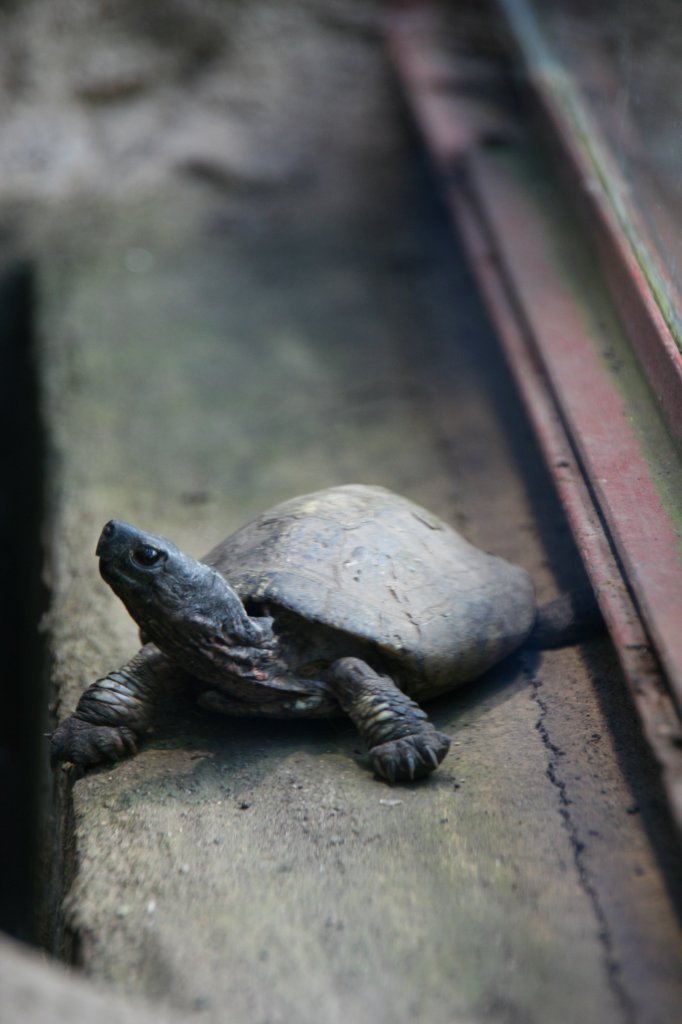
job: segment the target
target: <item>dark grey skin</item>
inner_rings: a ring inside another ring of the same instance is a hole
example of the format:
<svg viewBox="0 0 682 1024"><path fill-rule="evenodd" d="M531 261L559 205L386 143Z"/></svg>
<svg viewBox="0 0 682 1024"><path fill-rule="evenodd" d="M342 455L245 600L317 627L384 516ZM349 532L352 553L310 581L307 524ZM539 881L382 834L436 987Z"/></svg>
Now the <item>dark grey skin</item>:
<svg viewBox="0 0 682 1024"><path fill-rule="evenodd" d="M227 714L296 717L324 717L345 712L366 741L374 771L389 782L414 780L435 770L448 752L451 738L434 727L413 698L440 694L477 675L529 639L544 647L575 641L574 605L562 598L537 614L531 582L523 570L477 550L431 513L383 489L350 484L283 503L231 536L201 563L183 553L169 541L114 520L105 525L97 547L101 574L139 625L144 646L126 665L92 684L83 694L76 709L51 736L53 763L71 762L82 768L130 755L152 720L156 698L175 667L200 683L202 707Z"/></svg>

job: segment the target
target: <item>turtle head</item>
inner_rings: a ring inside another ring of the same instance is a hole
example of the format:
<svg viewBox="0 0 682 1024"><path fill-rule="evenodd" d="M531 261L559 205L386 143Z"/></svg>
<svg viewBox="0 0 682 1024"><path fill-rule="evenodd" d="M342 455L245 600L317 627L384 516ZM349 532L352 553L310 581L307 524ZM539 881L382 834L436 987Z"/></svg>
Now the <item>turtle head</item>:
<svg viewBox="0 0 682 1024"><path fill-rule="evenodd" d="M243 647L260 646L264 639L261 624L249 617L239 597L219 572L185 554L165 538L146 533L125 522L113 520L104 525L96 550L101 575L121 600L140 627L145 639L151 640L165 653L186 661L189 654L212 644Z"/></svg>

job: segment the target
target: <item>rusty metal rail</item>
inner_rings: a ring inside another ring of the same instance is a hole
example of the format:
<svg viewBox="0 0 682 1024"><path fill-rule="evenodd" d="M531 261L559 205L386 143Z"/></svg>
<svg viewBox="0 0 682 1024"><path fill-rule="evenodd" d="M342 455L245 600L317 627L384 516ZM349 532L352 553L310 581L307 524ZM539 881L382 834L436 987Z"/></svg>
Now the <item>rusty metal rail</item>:
<svg viewBox="0 0 682 1024"><path fill-rule="evenodd" d="M671 432L678 443L682 442L682 326L680 319L682 296L668 272L612 154L571 76L554 60L543 39L526 0L496 0L516 56L521 65L539 127L556 154L563 170L562 179L583 215L584 226L594 241L603 275L637 358ZM631 124L628 129L631 138L637 133Z"/></svg>
<svg viewBox="0 0 682 1024"><path fill-rule="evenodd" d="M586 164L585 147L577 144L544 79L535 94L580 192L586 196L617 298L615 305L603 280L600 263L577 226L576 211L556 179L554 165L508 103L508 86L489 62L463 51L456 32L450 36L438 4L402 5L387 22L387 43L409 104L441 180L444 196L462 239L599 600L651 748L662 767L664 782L678 826L682 827L682 549L680 534L682 471L678 452L680 355L605 193ZM634 330L636 345L622 325L625 320Z"/></svg>

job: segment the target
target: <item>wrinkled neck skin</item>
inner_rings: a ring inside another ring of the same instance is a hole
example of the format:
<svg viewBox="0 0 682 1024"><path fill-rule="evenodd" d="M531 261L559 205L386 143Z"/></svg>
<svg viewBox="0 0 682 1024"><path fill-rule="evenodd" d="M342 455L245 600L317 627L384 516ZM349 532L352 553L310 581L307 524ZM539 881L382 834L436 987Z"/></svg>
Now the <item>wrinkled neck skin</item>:
<svg viewBox="0 0 682 1024"><path fill-rule="evenodd" d="M281 670L278 646L270 617L249 617L237 594L217 571L186 556L181 564L174 562L172 572L154 574L142 581L132 579L101 563L100 570L103 577L122 600L139 626L145 642L152 641L160 650L192 675L205 682L224 686L227 675L246 682L265 682Z"/></svg>

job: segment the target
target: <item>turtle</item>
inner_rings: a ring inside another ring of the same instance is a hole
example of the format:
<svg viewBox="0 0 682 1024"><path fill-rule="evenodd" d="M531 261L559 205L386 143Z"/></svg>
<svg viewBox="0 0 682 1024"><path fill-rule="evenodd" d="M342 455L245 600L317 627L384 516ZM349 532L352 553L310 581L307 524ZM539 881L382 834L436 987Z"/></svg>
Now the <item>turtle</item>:
<svg viewBox="0 0 682 1024"><path fill-rule="evenodd" d="M96 550L101 574L139 625L142 648L124 666L95 681L82 695L75 710L51 735L52 764L68 762L81 769L136 753L138 740L152 721L156 698L177 671L199 688L198 702L203 709L234 715L320 718L343 713L351 719L367 745L375 775L391 783L424 777L438 767L449 750L450 737L433 725L417 702L438 696L480 676L527 641L544 648L575 641L575 602L561 597L538 610L531 578L523 568L475 547L448 524L424 508L380 486L347 483L283 501L230 535L199 562L167 540L115 519L104 525Z"/></svg>

